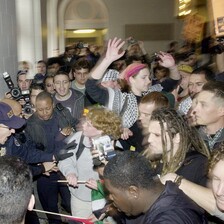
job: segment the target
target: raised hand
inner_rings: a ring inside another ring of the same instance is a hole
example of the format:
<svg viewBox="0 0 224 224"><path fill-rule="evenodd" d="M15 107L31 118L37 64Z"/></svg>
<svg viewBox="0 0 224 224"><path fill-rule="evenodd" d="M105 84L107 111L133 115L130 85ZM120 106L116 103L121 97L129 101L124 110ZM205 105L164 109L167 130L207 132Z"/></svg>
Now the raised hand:
<svg viewBox="0 0 224 224"><path fill-rule="evenodd" d="M122 47L125 43L125 41L122 41L122 39L115 37L114 39L109 39L108 43L107 48L105 59L110 60L112 62L118 59L124 55L126 51L122 50Z"/></svg>
<svg viewBox="0 0 224 224"><path fill-rule="evenodd" d="M160 65L167 68L171 68L175 66L175 61L172 55L171 54L160 51L158 55L160 59L159 61L158 61Z"/></svg>

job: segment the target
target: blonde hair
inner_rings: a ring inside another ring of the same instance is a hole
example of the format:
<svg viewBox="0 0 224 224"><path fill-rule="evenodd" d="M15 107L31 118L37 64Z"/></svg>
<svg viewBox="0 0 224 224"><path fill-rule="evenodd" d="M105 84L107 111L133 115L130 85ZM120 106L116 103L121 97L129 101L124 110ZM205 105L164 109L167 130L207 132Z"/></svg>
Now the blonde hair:
<svg viewBox="0 0 224 224"><path fill-rule="evenodd" d="M115 140L120 138L122 132L121 131L121 118L114 112L102 107L90 107L92 108L88 108L88 112L86 114L86 118L90 120L93 126L97 129L102 131L103 133L103 135L108 135L112 137Z"/></svg>

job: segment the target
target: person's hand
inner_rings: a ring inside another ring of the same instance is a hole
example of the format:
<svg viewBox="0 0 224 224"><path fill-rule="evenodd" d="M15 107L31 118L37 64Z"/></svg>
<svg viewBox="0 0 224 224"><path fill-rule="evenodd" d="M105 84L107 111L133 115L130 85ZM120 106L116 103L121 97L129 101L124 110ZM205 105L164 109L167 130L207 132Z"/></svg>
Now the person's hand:
<svg viewBox="0 0 224 224"><path fill-rule="evenodd" d="M72 132L73 134L73 128L69 127L66 127L61 130L61 134L65 136L69 136Z"/></svg>
<svg viewBox="0 0 224 224"><path fill-rule="evenodd" d="M13 99L13 98L10 92L6 92L8 93L5 93L5 98L9 99Z"/></svg>
<svg viewBox="0 0 224 224"><path fill-rule="evenodd" d="M126 140L130 137L128 136L132 136L133 134L133 133L130 129L126 128L123 128L123 133L121 135L121 139Z"/></svg>
<svg viewBox="0 0 224 224"><path fill-rule="evenodd" d="M104 57L108 60L112 62L115 61L121 57L125 54L125 51L121 49L122 47L125 43L126 42L121 40L123 39L119 39L116 37L113 39L109 39L107 47L106 56Z"/></svg>
<svg viewBox="0 0 224 224"><path fill-rule="evenodd" d="M53 162L45 162L41 164L44 166L45 172L44 171L43 175L48 176L50 176L50 173L53 172L58 172L59 170L57 166L56 167L56 162L55 161Z"/></svg>
<svg viewBox="0 0 224 224"><path fill-rule="evenodd" d="M97 185L97 181L95 179L91 178L88 180L87 180L85 185L91 189L97 190L98 189Z"/></svg>
<svg viewBox="0 0 224 224"><path fill-rule="evenodd" d="M42 165L44 166L45 172L54 172L52 171L57 172L58 171L58 167L56 166L56 162L55 161L53 162L43 162Z"/></svg>
<svg viewBox="0 0 224 224"><path fill-rule="evenodd" d="M141 50L143 55L146 55L147 53L146 49L145 51L144 42L142 41L138 41L138 44Z"/></svg>
<svg viewBox="0 0 224 224"><path fill-rule="evenodd" d="M77 182L78 180L75 174L73 173L68 174L66 177L67 182L68 180L68 184L74 187L77 187L78 186Z"/></svg>
<svg viewBox="0 0 224 224"><path fill-rule="evenodd" d="M91 220L90 221L94 223L98 221L99 221L94 214L92 214L87 218Z"/></svg>
<svg viewBox="0 0 224 224"><path fill-rule="evenodd" d="M100 160L100 162L106 165L108 162L105 158L104 155L102 159L102 153L100 154L99 150L95 149L92 149L91 152L93 160Z"/></svg>
<svg viewBox="0 0 224 224"><path fill-rule="evenodd" d="M160 177L160 180L163 185L165 185L166 181L170 181L174 182L177 176L177 174L175 173L169 173L165 175Z"/></svg>
<svg viewBox="0 0 224 224"><path fill-rule="evenodd" d="M29 116L30 118L33 114L34 113L30 113L28 114L24 112L22 112L22 117L27 120L28 118L29 120Z"/></svg>
<svg viewBox="0 0 224 224"><path fill-rule="evenodd" d="M158 57L161 59L157 62L162 66L167 68L171 68L175 67L175 61L172 55L171 54L160 51L158 55Z"/></svg>
<svg viewBox="0 0 224 224"><path fill-rule="evenodd" d="M22 107L23 106L27 103L26 102L24 99L21 99L18 101Z"/></svg>

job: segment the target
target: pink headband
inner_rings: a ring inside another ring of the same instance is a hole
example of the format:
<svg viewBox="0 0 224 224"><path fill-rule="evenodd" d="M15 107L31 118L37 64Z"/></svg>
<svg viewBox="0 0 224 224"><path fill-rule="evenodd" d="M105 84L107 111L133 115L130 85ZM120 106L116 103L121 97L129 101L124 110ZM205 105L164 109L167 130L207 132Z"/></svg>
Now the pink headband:
<svg viewBox="0 0 224 224"><path fill-rule="evenodd" d="M147 66L146 64L138 63L134 63L130 65L124 70L124 79L129 82L129 78L133 76L134 75L135 75L141 70L144 68L148 67Z"/></svg>

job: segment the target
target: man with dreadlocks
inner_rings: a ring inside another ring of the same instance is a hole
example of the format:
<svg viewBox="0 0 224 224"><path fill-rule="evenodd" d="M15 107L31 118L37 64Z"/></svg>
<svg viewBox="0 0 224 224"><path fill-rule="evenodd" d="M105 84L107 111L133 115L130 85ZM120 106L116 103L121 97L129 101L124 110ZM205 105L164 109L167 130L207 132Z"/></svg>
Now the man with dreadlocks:
<svg viewBox="0 0 224 224"><path fill-rule="evenodd" d="M203 141L198 134L194 127L190 127L185 119L173 109L163 108L154 110L153 112L148 126L148 146L143 154L151 161L154 162L157 173L164 175L165 174L171 172L175 172L179 175L183 176L184 178L201 185L206 185L207 180L206 171L207 161L209 156L209 152L205 145Z"/></svg>

